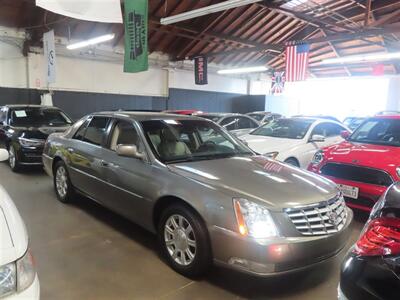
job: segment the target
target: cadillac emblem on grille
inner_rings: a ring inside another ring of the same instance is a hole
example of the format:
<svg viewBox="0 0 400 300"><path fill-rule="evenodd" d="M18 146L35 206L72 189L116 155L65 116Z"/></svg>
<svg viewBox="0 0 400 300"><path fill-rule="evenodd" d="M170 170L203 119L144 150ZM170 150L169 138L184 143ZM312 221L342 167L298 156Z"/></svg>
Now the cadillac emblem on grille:
<svg viewBox="0 0 400 300"><path fill-rule="evenodd" d="M338 215L336 212L330 211L332 212L328 213L328 222L331 224L336 226L337 225L339 216Z"/></svg>

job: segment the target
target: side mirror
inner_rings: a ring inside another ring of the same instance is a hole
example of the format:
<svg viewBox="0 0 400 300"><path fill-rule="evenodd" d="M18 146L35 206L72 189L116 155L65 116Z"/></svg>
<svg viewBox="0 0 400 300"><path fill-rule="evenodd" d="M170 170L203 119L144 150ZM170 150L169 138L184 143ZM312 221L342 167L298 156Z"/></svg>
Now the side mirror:
<svg viewBox="0 0 400 300"><path fill-rule="evenodd" d="M9 155L7 150L5 149L0 149L0 162L5 161L7 161L9 159Z"/></svg>
<svg viewBox="0 0 400 300"><path fill-rule="evenodd" d="M345 130L341 132L341 137L346 140L349 138L350 134L350 132L346 130Z"/></svg>
<svg viewBox="0 0 400 300"><path fill-rule="evenodd" d="M310 140L310 142L323 142L325 141L325 137L324 136L315 134L315 135L312 136Z"/></svg>
<svg viewBox="0 0 400 300"><path fill-rule="evenodd" d="M130 157L138 159L143 160L145 156L144 154L139 152L136 146L137 145L127 145L119 144L116 149L116 153L120 156Z"/></svg>

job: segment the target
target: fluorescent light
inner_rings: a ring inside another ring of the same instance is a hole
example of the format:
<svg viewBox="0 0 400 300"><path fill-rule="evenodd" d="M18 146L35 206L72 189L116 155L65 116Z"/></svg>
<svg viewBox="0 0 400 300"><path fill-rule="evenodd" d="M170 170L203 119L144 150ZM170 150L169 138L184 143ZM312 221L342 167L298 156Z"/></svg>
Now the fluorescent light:
<svg viewBox="0 0 400 300"><path fill-rule="evenodd" d="M234 8L262 1L263 0L228 0L223 2L197 9L186 12L165 18L161 18L160 22L162 25L166 25L175 23L194 18L221 11L223 11Z"/></svg>
<svg viewBox="0 0 400 300"><path fill-rule="evenodd" d="M334 58L326 59L322 60L322 64L328 64L345 63L366 62L377 61L381 61L393 59L400 59L400 52L394 52L392 53L383 53L369 54L361 55L349 56Z"/></svg>
<svg viewBox="0 0 400 300"><path fill-rule="evenodd" d="M104 42L111 40L116 36L113 34L107 34L105 35L104 35L97 37L84 41L68 45L67 44L67 49L72 50L89 46L90 45L98 44Z"/></svg>
<svg viewBox="0 0 400 300"><path fill-rule="evenodd" d="M252 67L249 67L233 69L218 70L217 73L220 74L235 74L246 73L261 72L266 71L268 68L264 66L256 66Z"/></svg>

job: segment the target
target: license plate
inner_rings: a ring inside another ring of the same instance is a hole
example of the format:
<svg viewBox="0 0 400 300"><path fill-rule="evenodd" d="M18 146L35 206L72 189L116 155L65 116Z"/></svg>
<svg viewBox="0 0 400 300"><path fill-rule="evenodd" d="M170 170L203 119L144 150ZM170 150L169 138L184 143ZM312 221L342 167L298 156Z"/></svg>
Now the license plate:
<svg viewBox="0 0 400 300"><path fill-rule="evenodd" d="M345 197L348 197L354 199L358 199L359 189L359 188L351 186L340 184L338 184L339 189L340 189Z"/></svg>

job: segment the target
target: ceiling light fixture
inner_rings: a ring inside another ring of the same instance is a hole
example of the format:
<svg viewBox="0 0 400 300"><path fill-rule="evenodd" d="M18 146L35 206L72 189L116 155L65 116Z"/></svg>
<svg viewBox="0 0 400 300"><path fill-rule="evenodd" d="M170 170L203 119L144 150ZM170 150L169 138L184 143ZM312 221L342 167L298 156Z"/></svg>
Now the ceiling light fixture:
<svg viewBox="0 0 400 300"><path fill-rule="evenodd" d="M391 53L383 53L369 54L361 55L349 56L334 58L326 59L322 60L321 64L338 64L349 63L366 62L383 61L393 59L400 59L400 52L395 52Z"/></svg>
<svg viewBox="0 0 400 300"><path fill-rule="evenodd" d="M86 41L79 42L67 45L67 49L72 50L85 47L92 45L98 44L104 42L111 40L115 37L115 34L107 34L101 36L86 40Z"/></svg>
<svg viewBox="0 0 400 300"><path fill-rule="evenodd" d="M253 67L246 67L242 68L230 69L218 70L217 73L220 74L240 74L247 73L262 72L268 70L268 68L264 66L255 66Z"/></svg>
<svg viewBox="0 0 400 300"><path fill-rule="evenodd" d="M165 18L161 18L160 22L162 25L166 25L175 23L202 16L221 11L223 11L234 8L262 1L263 0L228 0L223 2L193 10Z"/></svg>

